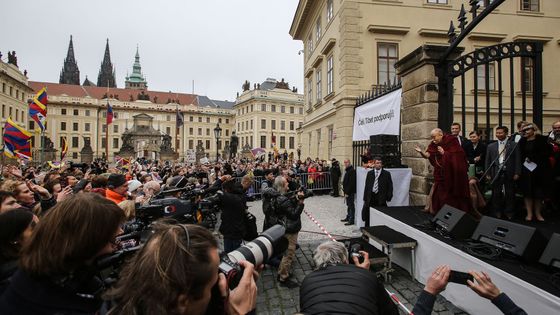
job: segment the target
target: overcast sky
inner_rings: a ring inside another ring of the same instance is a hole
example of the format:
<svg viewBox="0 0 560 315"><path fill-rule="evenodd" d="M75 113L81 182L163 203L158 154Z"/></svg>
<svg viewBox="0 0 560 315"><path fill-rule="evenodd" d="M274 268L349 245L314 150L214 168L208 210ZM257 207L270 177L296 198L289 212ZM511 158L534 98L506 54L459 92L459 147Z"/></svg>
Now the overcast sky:
<svg viewBox="0 0 560 315"><path fill-rule="evenodd" d="M123 88L127 71L132 72L136 45L139 45L142 70L148 82L148 89L153 90L192 93L192 80L196 81L194 94L207 95L213 99L233 101L243 82L260 83L268 77L284 79L303 92L303 55L297 55L303 44L293 40L288 33L298 0L98 0L94 1L72 0L0 0L2 10L0 48L3 60L7 61L7 51L16 50L20 70L27 69L30 80L37 81L57 82L66 56L70 35L73 35L74 49L82 83L86 76L95 84L104 52L106 39L109 38L111 58L116 70L117 86Z"/></svg>

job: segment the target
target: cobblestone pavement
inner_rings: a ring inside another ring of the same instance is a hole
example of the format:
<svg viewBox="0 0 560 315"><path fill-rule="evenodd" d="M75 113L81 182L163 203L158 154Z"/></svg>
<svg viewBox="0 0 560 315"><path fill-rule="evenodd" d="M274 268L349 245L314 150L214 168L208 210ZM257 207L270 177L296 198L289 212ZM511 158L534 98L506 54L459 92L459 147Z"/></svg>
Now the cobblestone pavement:
<svg viewBox="0 0 560 315"><path fill-rule="evenodd" d="M276 279L277 273L275 269L267 266L258 280L257 314L295 314L299 309L299 288L291 289L279 286ZM327 195L311 197L305 201L305 209L313 215L334 237L341 236L348 236L355 237L361 234L356 226L346 226L339 220L346 215L346 207L342 197L336 198ZM298 236L300 248L296 251L296 259L293 268L293 278L301 283L306 275L312 271L314 267L312 259L313 251L317 245L328 239L315 224L306 215L302 213L302 231ZM411 279L408 273L395 265L395 270L392 274L392 281L385 284L386 288L397 295L401 301L411 310L418 296L423 289L423 285ZM438 296L432 314L451 315L462 315L467 314L440 296ZM249 211L256 216L259 229L262 228L263 215L262 210L262 203L259 201L249 202ZM405 313L401 309L401 315Z"/></svg>

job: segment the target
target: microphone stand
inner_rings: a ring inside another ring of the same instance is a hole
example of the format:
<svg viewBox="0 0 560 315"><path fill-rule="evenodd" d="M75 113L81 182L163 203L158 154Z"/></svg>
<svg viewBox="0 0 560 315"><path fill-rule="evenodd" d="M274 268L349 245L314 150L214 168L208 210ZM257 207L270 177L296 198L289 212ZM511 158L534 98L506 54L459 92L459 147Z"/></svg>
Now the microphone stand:
<svg viewBox="0 0 560 315"><path fill-rule="evenodd" d="M513 149L507 155L507 151L508 143L510 142L509 140L504 149L505 151L506 149L506 157L501 165L499 165L499 168L495 175L490 183L490 186L493 186L495 182L502 174L506 167L505 166L506 164L517 147L519 142L511 141L515 143ZM490 166L486 169L481 178L484 178L496 162L497 161L498 161L501 154L498 151L498 156L494 159Z"/></svg>

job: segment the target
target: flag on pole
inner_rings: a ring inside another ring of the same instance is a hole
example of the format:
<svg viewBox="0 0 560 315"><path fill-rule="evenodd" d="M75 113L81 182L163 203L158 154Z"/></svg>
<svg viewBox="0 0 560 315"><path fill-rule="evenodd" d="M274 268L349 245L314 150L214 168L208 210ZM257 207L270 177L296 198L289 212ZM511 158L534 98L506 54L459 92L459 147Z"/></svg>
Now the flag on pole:
<svg viewBox="0 0 560 315"><path fill-rule="evenodd" d="M107 121L106 119L107 126L111 124L113 120L114 116L112 107L107 100L107 116L106 114Z"/></svg>
<svg viewBox="0 0 560 315"><path fill-rule="evenodd" d="M61 163L64 159L68 151L68 144L66 138L67 137L62 137L61 150L61 154L60 159Z"/></svg>
<svg viewBox="0 0 560 315"><path fill-rule="evenodd" d="M30 139L32 134L18 125L12 121L10 116L6 122L4 128L4 133L3 137L4 143L4 154L11 158L19 158L29 160L32 158L31 151L31 146Z"/></svg>
<svg viewBox="0 0 560 315"><path fill-rule="evenodd" d="M33 99L29 104L29 115L38 125L43 132L46 127L47 105L48 99L47 94L45 86L37 93Z"/></svg>
<svg viewBox="0 0 560 315"><path fill-rule="evenodd" d="M179 128L184 125L184 114L182 112L181 113L177 107L176 112L176 128Z"/></svg>

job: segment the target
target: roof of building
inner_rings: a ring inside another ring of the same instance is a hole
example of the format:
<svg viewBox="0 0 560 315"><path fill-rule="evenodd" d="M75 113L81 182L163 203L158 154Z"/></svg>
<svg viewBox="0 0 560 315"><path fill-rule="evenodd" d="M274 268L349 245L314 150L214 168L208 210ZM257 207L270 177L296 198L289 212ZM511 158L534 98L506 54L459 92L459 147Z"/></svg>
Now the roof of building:
<svg viewBox="0 0 560 315"><path fill-rule="evenodd" d="M97 99L103 99L107 96L123 101L136 101L141 93L141 90L134 89L114 88L91 86L85 86L73 85L45 82L29 81L29 85L33 90L38 91L43 87L47 87L47 93L50 95L77 97L89 97ZM171 102L188 105L198 105L197 99L197 95L182 93L155 91L142 91L148 96L150 101L150 102L158 104L167 104Z"/></svg>
<svg viewBox="0 0 560 315"><path fill-rule="evenodd" d="M198 105L203 107L208 106L216 108L232 109L235 104L235 102L225 101L213 100L206 96L202 96L198 95L197 98L197 103Z"/></svg>

